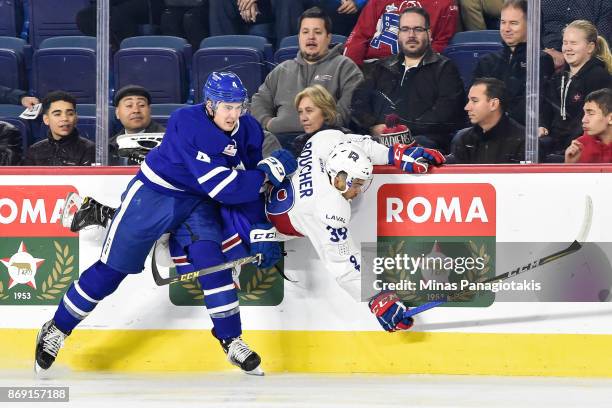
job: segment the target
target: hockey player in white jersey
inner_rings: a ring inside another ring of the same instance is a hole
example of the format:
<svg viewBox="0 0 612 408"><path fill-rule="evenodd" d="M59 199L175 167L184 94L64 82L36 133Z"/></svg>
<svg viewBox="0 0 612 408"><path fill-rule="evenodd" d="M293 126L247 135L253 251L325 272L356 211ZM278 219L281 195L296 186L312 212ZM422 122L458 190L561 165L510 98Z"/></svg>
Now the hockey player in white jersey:
<svg viewBox="0 0 612 408"><path fill-rule="evenodd" d="M329 272L333 274L338 284L356 300L360 301L360 248L353 242L349 228L351 214L350 201L366 190L372 179L373 165L392 164L408 173L426 173L430 164L441 165L445 159L438 151L413 145L396 144L389 148L372 140L369 136L348 135L336 130L325 130L317 133L306 143L298 159L298 170L289 178L269 192L266 202L266 214L278 231L280 239L303 236L308 238ZM382 327L387 331L406 330L413 326L412 318L402 318L406 307L393 292L382 292L370 300L369 305Z"/></svg>

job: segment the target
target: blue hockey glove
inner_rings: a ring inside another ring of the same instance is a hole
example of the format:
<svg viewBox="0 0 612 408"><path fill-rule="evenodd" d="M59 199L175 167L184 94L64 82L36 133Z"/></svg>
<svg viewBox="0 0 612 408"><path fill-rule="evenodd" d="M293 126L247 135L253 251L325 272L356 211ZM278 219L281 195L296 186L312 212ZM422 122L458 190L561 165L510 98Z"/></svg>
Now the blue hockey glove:
<svg viewBox="0 0 612 408"><path fill-rule="evenodd" d="M408 173L427 173L430 164L437 166L441 165L446 161L443 155L438 151L434 149L425 148L417 146L413 143L408 145L396 143L389 150L389 163Z"/></svg>
<svg viewBox="0 0 612 408"><path fill-rule="evenodd" d="M280 149L271 153L271 156L264 159L258 163L257 168L265 173L268 179L274 186L278 187L286 176L294 172L297 168L297 162L294 156L287 149Z"/></svg>
<svg viewBox="0 0 612 408"><path fill-rule="evenodd" d="M282 255L281 249L276 237L276 228L270 223L263 223L259 224L254 224L250 232L250 255L262 254L262 258L258 266L258 267L263 269L272 267L281 259Z"/></svg>
<svg viewBox="0 0 612 408"><path fill-rule="evenodd" d="M392 332L399 330L407 330L411 328L414 322L411 317L405 318L403 316L407 308L401 301L394 292L382 292L370 300L369 305L370 309L385 331Z"/></svg>

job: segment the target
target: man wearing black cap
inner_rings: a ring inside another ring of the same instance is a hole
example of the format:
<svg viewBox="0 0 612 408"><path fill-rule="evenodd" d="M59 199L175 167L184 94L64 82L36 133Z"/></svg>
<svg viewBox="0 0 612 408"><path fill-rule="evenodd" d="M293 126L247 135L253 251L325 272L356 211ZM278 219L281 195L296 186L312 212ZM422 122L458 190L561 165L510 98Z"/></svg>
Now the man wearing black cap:
<svg viewBox="0 0 612 408"><path fill-rule="evenodd" d="M120 89L116 94L114 98L115 112L117 118L121 123L124 128L110 139L111 151L111 163L117 164L119 162L118 155L118 150L117 137L124 134L147 133L165 133L165 127L156 122L151 119L151 97L149 92L143 87L136 85L127 85ZM137 165L141 162L133 158L128 158L128 165Z"/></svg>

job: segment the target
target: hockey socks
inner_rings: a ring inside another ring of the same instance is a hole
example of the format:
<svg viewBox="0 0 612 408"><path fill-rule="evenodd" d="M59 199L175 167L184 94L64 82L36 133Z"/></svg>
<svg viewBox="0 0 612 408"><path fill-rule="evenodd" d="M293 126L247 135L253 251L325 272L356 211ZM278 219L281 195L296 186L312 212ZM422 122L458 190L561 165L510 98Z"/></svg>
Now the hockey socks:
<svg viewBox="0 0 612 408"><path fill-rule="evenodd" d="M213 323L216 336L220 339L226 339L241 336L241 325L238 296L232 277L231 269L228 269L198 277L199 281L204 293L204 302ZM189 246L189 259L195 270L201 269L223 263L227 261L222 252L220 244L212 241L197 241Z"/></svg>
<svg viewBox="0 0 612 408"><path fill-rule="evenodd" d="M116 271L100 261L98 261L83 272L78 281L73 282L63 298L56 311L54 318L55 325L64 333L68 333L76 327L96 306L101 300L114 292L122 281L128 275Z"/></svg>

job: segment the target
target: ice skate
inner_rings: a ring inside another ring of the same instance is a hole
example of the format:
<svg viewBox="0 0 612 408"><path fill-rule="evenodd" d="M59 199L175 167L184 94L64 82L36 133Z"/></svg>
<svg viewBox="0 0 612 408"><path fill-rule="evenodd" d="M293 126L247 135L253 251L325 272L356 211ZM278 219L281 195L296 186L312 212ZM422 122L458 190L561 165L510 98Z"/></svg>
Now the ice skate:
<svg viewBox="0 0 612 408"><path fill-rule="evenodd" d="M234 338L219 340L223 349L227 356L227 360L232 364L242 369L247 374L252 375L263 376L264 374L260 367L261 359L258 354L250 349L240 336Z"/></svg>
<svg viewBox="0 0 612 408"><path fill-rule="evenodd" d="M70 333L64 333L56 327L52 319L44 324L38 334L36 342L35 361L35 370L37 374L42 373L49 369L54 362L60 349L63 345L65 339Z"/></svg>
<svg viewBox="0 0 612 408"><path fill-rule="evenodd" d="M89 197L84 197L80 206L73 216L70 226L70 230L73 232L77 232L86 227L94 225L98 226L105 227L114 214L115 209L106 206Z"/></svg>

